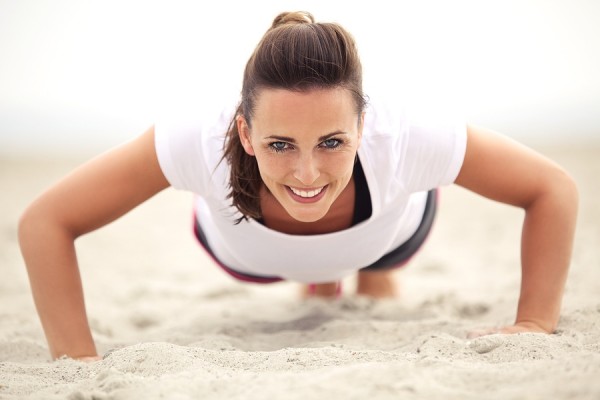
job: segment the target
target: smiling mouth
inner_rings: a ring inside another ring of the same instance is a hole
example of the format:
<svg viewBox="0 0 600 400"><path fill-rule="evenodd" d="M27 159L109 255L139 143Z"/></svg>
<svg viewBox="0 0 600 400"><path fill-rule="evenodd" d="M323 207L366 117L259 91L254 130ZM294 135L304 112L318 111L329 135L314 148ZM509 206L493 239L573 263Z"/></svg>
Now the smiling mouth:
<svg viewBox="0 0 600 400"><path fill-rule="evenodd" d="M308 190L303 190L291 187L288 187L294 194L303 198L307 198L307 199L316 197L317 196L322 192L325 187L324 185L324 187Z"/></svg>

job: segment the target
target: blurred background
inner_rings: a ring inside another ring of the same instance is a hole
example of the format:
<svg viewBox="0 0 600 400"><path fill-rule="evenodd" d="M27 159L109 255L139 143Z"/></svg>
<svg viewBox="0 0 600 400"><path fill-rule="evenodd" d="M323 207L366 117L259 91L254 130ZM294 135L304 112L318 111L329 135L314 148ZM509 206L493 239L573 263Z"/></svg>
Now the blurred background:
<svg viewBox="0 0 600 400"><path fill-rule="evenodd" d="M149 126L165 107L238 94L242 72L248 56L277 13L287 10L310 10L319 21L338 21L355 35L363 60L366 88L396 92L405 102L430 109L456 112L473 123L484 125L531 145L600 142L600 2L595 0L546 1L520 0L487 1L477 0L387 1L288 0L248 1L162 1L0 0L0 157L92 155L138 135Z"/></svg>

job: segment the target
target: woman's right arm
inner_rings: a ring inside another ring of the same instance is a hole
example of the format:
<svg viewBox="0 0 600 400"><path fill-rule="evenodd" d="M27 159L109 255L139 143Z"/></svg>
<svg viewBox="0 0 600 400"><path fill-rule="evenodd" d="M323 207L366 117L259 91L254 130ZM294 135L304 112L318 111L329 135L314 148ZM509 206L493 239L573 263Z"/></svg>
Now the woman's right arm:
<svg viewBox="0 0 600 400"><path fill-rule="evenodd" d="M28 272L34 300L48 343L52 358L64 356L83 359L97 356L87 319L82 288L74 244L76 238L109 223L169 186L159 166L154 145L154 128L152 127L139 137L95 158L78 168L44 193L29 206L21 217L19 224L19 242Z"/></svg>

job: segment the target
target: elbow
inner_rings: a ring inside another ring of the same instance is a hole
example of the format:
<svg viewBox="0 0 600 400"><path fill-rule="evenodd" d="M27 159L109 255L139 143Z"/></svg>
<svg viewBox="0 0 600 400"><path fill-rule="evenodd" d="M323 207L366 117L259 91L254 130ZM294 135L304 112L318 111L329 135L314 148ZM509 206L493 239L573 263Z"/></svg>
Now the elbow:
<svg viewBox="0 0 600 400"><path fill-rule="evenodd" d="M563 168L557 167L552 170L552 173L546 175L546 179L542 180L543 184L536 200L531 205L535 210L538 206L547 209L552 214L553 218L560 217L571 221L570 225L574 225L577 218L579 203L579 193L576 181Z"/></svg>
<svg viewBox="0 0 600 400"><path fill-rule="evenodd" d="M565 170L558 166L553 166L540 175L538 181L534 194L531 198L522 205L526 212L538 212L534 210L541 210L550 218L565 218L574 224L577 218L579 203L579 193L576 181Z"/></svg>
<svg viewBox="0 0 600 400"><path fill-rule="evenodd" d="M554 190L560 200L562 208L571 213L575 219L577 214L579 205L579 192L576 181L565 170L561 169L557 173L557 177L554 185L555 189Z"/></svg>
<svg viewBox="0 0 600 400"><path fill-rule="evenodd" d="M19 245L23 254L24 254L36 244L44 243L51 238L56 238L62 231L60 225L52 215L43 205L43 203L36 201L25 209L19 218L17 229Z"/></svg>
<svg viewBox="0 0 600 400"><path fill-rule="evenodd" d="M55 208L51 207L42 199L38 199L26 208L19 217L17 228L17 233L19 245L23 256L35 251L41 244L46 244L50 241L59 241L64 240L73 242L79 235L70 225L66 224L60 214Z"/></svg>
<svg viewBox="0 0 600 400"><path fill-rule="evenodd" d="M39 218L36 217L36 208L34 205L30 205L20 216L18 223L17 229L18 235L18 239L21 250L24 252L28 242L32 239L36 232L39 231L39 227L37 225L39 222Z"/></svg>

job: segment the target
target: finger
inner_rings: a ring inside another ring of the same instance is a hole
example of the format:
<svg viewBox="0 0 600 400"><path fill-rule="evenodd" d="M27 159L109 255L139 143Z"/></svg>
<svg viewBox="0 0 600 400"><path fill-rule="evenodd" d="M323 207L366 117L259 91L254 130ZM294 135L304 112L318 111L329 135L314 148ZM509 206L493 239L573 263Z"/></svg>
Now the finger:
<svg viewBox="0 0 600 400"><path fill-rule="evenodd" d="M498 328L494 327L489 328L481 329L471 331L467 334L467 338L469 339L473 339L479 337L494 334L496 334L500 332Z"/></svg>

